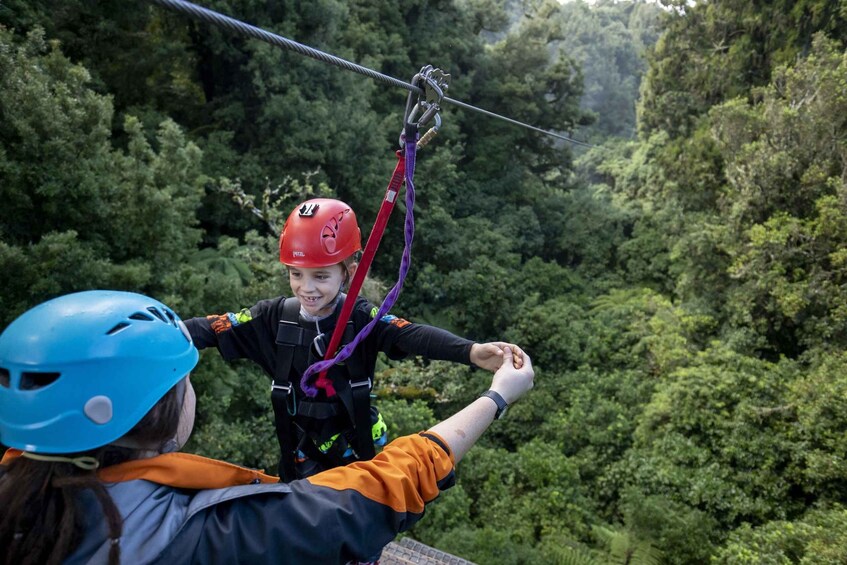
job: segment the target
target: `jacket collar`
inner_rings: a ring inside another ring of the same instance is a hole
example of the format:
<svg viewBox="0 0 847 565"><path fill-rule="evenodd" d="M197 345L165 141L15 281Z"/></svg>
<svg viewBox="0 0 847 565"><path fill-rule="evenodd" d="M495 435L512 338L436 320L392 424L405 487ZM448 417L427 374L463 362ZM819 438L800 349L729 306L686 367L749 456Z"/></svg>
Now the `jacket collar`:
<svg viewBox="0 0 847 565"><path fill-rule="evenodd" d="M141 479L171 487L194 489L206 489L223 488L240 485L279 482L279 478L265 473L261 470L250 469L222 461L186 453L176 452L164 454L149 458L134 460L103 468L97 471L98 476L103 482L113 483ZM8 465L20 456L21 451L16 449L8 449L0 461L0 465Z"/></svg>

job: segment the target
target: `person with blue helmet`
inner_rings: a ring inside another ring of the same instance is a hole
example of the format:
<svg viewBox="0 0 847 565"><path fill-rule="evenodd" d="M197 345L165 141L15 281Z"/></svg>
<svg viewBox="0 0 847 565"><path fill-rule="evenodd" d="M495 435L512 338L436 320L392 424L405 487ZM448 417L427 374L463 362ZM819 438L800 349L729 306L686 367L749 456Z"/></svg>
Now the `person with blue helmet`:
<svg viewBox="0 0 847 565"><path fill-rule="evenodd" d="M454 482L453 468L493 420L532 387L534 375L529 357L522 353L522 368L515 368L512 350L505 351L489 391L458 413L425 432L396 439L371 461L359 462L285 484L259 471L179 452L190 435L194 421L195 396L188 376L199 356L181 319L166 305L143 295L113 291L86 291L53 299L24 313L0 334L0 443L9 447L0 464L0 542L3 563L208 563L345 563L368 557L422 517L425 505Z"/></svg>

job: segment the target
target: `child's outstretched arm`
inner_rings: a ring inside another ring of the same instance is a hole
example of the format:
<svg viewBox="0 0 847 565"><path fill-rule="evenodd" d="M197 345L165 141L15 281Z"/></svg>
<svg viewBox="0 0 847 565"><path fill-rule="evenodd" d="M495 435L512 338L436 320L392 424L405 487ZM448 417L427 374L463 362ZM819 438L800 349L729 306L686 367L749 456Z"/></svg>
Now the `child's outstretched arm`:
<svg viewBox="0 0 847 565"><path fill-rule="evenodd" d="M503 362L505 349L509 349L513 354L513 358L514 368L519 369L523 366L524 353L518 345L502 342L489 342L480 344L476 343L471 347L470 354L470 362L479 367L494 372L500 368Z"/></svg>
<svg viewBox="0 0 847 565"><path fill-rule="evenodd" d="M511 349L516 368L520 368L523 362L524 352L518 345L500 341L484 343L476 343L440 328L424 324L410 322L392 315L385 315L373 333L378 349L382 350L392 359L401 359L410 354L419 355L432 360L442 360L474 365L494 373L501 366L505 348ZM363 306L356 306L365 313L365 320L371 317L366 313L371 311L371 307L363 300Z"/></svg>
<svg viewBox="0 0 847 565"><path fill-rule="evenodd" d="M275 340L278 321L281 317L285 297L279 297L272 299L262 300L251 307L235 312L191 318L183 321L197 349L216 347L226 361L237 359L249 359L259 364L272 379L274 374Z"/></svg>

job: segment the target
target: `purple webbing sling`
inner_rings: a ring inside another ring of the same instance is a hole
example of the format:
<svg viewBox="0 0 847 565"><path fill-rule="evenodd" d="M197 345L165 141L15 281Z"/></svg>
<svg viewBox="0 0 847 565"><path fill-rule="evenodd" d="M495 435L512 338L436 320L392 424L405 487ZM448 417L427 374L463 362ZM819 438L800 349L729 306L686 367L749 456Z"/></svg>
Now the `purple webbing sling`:
<svg viewBox="0 0 847 565"><path fill-rule="evenodd" d="M413 181L417 146L417 133L413 141L405 140L405 173L406 193L405 197L406 211L404 229L405 242L397 281L387 295L373 318L356 336L351 342L344 346L334 358L317 362L308 367L301 379L301 387L308 397L315 397L318 393L318 389L312 382L312 376L326 370L350 357L354 350L371 332L378 321L387 314L397 301L410 266L411 258L411 250L414 234L414 216L415 190Z"/></svg>

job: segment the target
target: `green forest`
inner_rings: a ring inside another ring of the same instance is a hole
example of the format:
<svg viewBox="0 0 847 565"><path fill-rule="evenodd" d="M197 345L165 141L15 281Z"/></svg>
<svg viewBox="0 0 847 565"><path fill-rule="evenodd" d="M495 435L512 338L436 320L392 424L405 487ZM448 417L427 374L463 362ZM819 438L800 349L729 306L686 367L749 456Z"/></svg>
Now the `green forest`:
<svg viewBox="0 0 847 565"><path fill-rule="evenodd" d="M407 82L427 63L451 73L448 97L589 143L587 148L446 104L440 134L417 155L413 265L393 313L480 341L506 340L526 348L536 368L536 387L493 426L457 468L458 485L442 494L409 536L480 564L844 564L847 555L847 0L578 1L498 0L201 0L204 6ZM142 291L172 306L183 317L233 311L290 291L276 250L281 221L296 203L313 196L339 197L354 206L367 237L393 168L407 92L186 17L141 0L0 0L0 329L33 305L64 293L97 288ZM206 351L192 377L198 396L198 423L189 451L272 470L277 456L267 377L252 363L224 363L216 351ZM485 391L491 374L450 363L382 359L376 377L377 401L393 436L419 432ZM387 229L370 274L368 294L376 301L395 282L403 244L402 201Z"/></svg>

